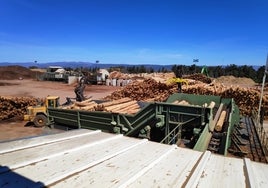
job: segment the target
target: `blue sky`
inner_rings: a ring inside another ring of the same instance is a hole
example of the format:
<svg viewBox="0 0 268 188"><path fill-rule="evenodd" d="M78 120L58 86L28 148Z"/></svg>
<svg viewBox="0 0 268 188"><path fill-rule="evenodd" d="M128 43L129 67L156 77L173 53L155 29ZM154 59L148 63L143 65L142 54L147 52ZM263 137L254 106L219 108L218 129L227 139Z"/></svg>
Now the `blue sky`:
<svg viewBox="0 0 268 188"><path fill-rule="evenodd" d="M40 63L63 61L73 61L94 62L98 59L100 63L149 64L177 64L190 65L194 64L211 66L216 65L264 65L268 51L268 0L262 0L131 0L0 0L0 62L31 62L36 60ZM199 59L199 63L193 63L193 59Z"/></svg>

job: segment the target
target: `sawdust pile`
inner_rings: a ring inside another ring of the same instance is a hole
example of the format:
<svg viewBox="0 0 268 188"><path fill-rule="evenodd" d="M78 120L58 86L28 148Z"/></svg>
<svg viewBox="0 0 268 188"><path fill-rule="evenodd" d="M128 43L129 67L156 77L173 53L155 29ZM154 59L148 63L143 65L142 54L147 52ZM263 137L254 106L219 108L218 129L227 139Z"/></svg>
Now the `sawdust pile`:
<svg viewBox="0 0 268 188"><path fill-rule="evenodd" d="M252 79L243 77L226 76L222 76L214 80L215 82L220 83L227 85L233 85L246 86L251 87L256 85L256 84Z"/></svg>

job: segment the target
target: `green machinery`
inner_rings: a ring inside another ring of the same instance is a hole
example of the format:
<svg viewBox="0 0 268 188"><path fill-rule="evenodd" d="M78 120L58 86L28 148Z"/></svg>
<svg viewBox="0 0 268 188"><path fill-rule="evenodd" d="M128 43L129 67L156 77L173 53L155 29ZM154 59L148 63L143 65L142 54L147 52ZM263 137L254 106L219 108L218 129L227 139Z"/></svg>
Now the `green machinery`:
<svg viewBox="0 0 268 188"><path fill-rule="evenodd" d="M60 125L66 127L66 129L77 129L81 128L95 130L101 130L104 132L123 134L127 136L141 138L146 138L150 140L166 144L176 144L180 146L191 148L195 150L202 151L209 149L217 153L225 155L227 154L227 150L230 145L230 136L235 124L239 124L239 110L233 100L234 99L223 98L216 96L199 95L179 93L171 95L165 102L140 102L141 110L133 115L107 112L95 111L92 112L88 111L63 109L59 108L48 108L48 121L50 125ZM224 109L228 112L221 130L219 131L215 131L215 126L219 118L220 114ZM187 101L190 105L177 104L173 103L176 101Z"/></svg>
<svg viewBox="0 0 268 188"><path fill-rule="evenodd" d="M208 77L209 77L209 75L208 70L206 66L203 66L201 70L201 74L203 74Z"/></svg>

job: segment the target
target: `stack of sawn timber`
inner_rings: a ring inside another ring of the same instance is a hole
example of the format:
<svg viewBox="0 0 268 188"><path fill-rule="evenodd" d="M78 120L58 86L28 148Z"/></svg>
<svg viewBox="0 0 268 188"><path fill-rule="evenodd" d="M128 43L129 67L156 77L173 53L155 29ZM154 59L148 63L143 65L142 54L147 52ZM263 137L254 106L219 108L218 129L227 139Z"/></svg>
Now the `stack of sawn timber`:
<svg viewBox="0 0 268 188"><path fill-rule="evenodd" d="M133 114L137 113L140 109L140 107L138 104L138 102L127 97L116 100L108 101L106 101L101 103L97 103L91 99L86 100L81 102L75 102L71 105L62 107L60 108L67 109L85 110L88 111L103 111L115 113L129 114Z"/></svg>
<svg viewBox="0 0 268 188"><path fill-rule="evenodd" d="M11 119L9 118L18 117L22 117L22 115L26 113L28 105L29 106L33 106L37 105L37 100L36 98L26 97L4 97L0 96L0 120Z"/></svg>

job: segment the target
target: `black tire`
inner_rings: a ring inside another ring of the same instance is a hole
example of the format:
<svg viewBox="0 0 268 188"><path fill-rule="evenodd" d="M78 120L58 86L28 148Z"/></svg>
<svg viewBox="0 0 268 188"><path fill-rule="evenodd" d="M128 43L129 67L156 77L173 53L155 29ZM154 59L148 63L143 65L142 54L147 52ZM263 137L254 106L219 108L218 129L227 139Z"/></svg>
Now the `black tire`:
<svg viewBox="0 0 268 188"><path fill-rule="evenodd" d="M44 127L46 125L47 121L47 117L45 115L41 114L38 115L37 114L34 120L35 127Z"/></svg>

